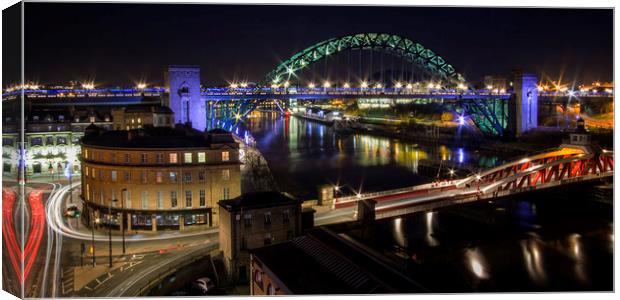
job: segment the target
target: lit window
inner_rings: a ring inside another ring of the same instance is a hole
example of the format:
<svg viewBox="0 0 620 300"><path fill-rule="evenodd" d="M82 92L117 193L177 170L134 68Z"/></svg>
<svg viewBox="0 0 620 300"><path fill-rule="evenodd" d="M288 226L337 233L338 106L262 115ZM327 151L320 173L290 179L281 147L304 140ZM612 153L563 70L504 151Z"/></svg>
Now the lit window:
<svg viewBox="0 0 620 300"><path fill-rule="evenodd" d="M92 178L95 179L96 177L96 172L95 168L92 168Z"/></svg>
<svg viewBox="0 0 620 300"><path fill-rule="evenodd" d="M141 175L141 183L147 183L147 176L146 172L141 172L140 177Z"/></svg>
<svg viewBox="0 0 620 300"><path fill-rule="evenodd" d="M140 125L141 122L141 118L138 118L137 121Z"/></svg>
<svg viewBox="0 0 620 300"><path fill-rule="evenodd" d="M222 161L229 161L229 152L227 151L223 151L222 154Z"/></svg>
<svg viewBox="0 0 620 300"><path fill-rule="evenodd" d="M111 180L112 182L116 182L117 180L117 171L113 171L115 170L111 171Z"/></svg>
<svg viewBox="0 0 620 300"><path fill-rule="evenodd" d="M141 203L142 209L148 209L148 192L146 191L142 191L141 196Z"/></svg>
<svg viewBox="0 0 620 300"><path fill-rule="evenodd" d="M156 156L156 162L159 163L163 163L163 154L159 153L157 153Z"/></svg>
<svg viewBox="0 0 620 300"><path fill-rule="evenodd" d="M222 180L229 180L230 178L230 170L226 169L224 170L222 170Z"/></svg>
<svg viewBox="0 0 620 300"><path fill-rule="evenodd" d="M271 225L271 212L266 212L264 215L264 224L267 226Z"/></svg>
<svg viewBox="0 0 620 300"><path fill-rule="evenodd" d="M223 200L228 200L230 195L230 193L229 188L223 188Z"/></svg>
<svg viewBox="0 0 620 300"><path fill-rule="evenodd" d="M129 182L131 179L131 173L129 172L124 172L124 178L126 182Z"/></svg>
<svg viewBox="0 0 620 300"><path fill-rule="evenodd" d="M162 209L163 207L163 199L162 192L160 191L158 191L156 195L157 195L157 207L158 209Z"/></svg>
<svg viewBox="0 0 620 300"><path fill-rule="evenodd" d="M263 286L262 275L260 271L261 270L255 270L254 273L254 281L257 286L261 289L263 289Z"/></svg>
<svg viewBox="0 0 620 300"><path fill-rule="evenodd" d="M177 153L170 153L169 156L169 162L172 163L177 163Z"/></svg>
<svg viewBox="0 0 620 300"><path fill-rule="evenodd" d="M132 125L133 124L135 123L135 119L133 117L131 120Z"/></svg>
<svg viewBox="0 0 620 300"><path fill-rule="evenodd" d="M141 163L143 163L143 164L148 162L148 157L146 153L142 153L141 156Z"/></svg>
<svg viewBox="0 0 620 300"><path fill-rule="evenodd" d="M85 177L89 177L89 167L85 167Z"/></svg>
<svg viewBox="0 0 620 300"><path fill-rule="evenodd" d="M267 294L270 295L275 295L275 289L273 285L271 284L269 284L267 290Z"/></svg>
<svg viewBox="0 0 620 300"><path fill-rule="evenodd" d="M162 172L156 172L156 182L158 183L162 183L163 179L163 175Z"/></svg>
<svg viewBox="0 0 620 300"><path fill-rule="evenodd" d="M187 163L192 163L192 153L184 153L184 162Z"/></svg>
<svg viewBox="0 0 620 300"><path fill-rule="evenodd" d="M125 191L125 208L130 208L132 207L131 192L129 191Z"/></svg>
<svg viewBox="0 0 620 300"><path fill-rule="evenodd" d="M85 149L84 156L84 157L88 159L88 149Z"/></svg>
<svg viewBox="0 0 620 300"><path fill-rule="evenodd" d="M175 172L170 172L169 175L169 179L171 183L176 183L177 179L177 173Z"/></svg>
<svg viewBox="0 0 620 300"><path fill-rule="evenodd" d="M127 154L124 155L125 159L125 163L129 163L131 162L131 158L130 154L125 153Z"/></svg>
<svg viewBox="0 0 620 300"><path fill-rule="evenodd" d="M199 152L198 155L198 163L205 163L206 161L206 154L203 152Z"/></svg>

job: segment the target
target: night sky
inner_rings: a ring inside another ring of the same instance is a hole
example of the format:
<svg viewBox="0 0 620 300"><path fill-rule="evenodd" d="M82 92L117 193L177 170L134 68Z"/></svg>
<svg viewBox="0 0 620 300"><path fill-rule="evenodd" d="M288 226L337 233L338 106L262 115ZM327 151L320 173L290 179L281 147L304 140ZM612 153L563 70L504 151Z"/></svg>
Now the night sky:
<svg viewBox="0 0 620 300"><path fill-rule="evenodd" d="M564 79L587 83L597 80L611 81L613 66L613 11L596 9L438 8L400 7L269 6L154 4L65 4L27 3L25 10L25 41L26 79L43 83L63 83L73 80L93 80L100 86L131 86L142 79L150 84L162 84L164 67L170 64L192 64L201 66L202 83L211 86L238 79L259 81L282 60L314 43L330 38L361 32L384 32L402 35L420 43L443 57L468 79L475 81L488 74L506 74L516 68L554 79L562 75Z"/></svg>

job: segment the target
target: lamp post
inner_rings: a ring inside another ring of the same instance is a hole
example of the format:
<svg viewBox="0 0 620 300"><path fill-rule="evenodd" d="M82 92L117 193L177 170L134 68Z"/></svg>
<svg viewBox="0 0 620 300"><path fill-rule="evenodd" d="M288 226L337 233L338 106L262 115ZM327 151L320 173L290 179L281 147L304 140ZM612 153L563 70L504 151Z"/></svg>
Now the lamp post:
<svg viewBox="0 0 620 300"><path fill-rule="evenodd" d="M94 229L96 221L95 218L94 210L90 209L91 223L91 230L92 240L91 244L92 252L92 267L95 267L96 263L95 248Z"/></svg>
<svg viewBox="0 0 620 300"><path fill-rule="evenodd" d="M111 269L112 265L112 225L111 227L112 216L111 211L112 203L119 201L116 199L111 199L110 203L109 201L108 214L108 222L109 242L109 266Z"/></svg>
<svg viewBox="0 0 620 300"><path fill-rule="evenodd" d="M124 197L127 190L125 187L121 192L121 201L121 221L120 223L122 235L122 252L124 255L126 250L125 241L125 223L124 225L125 219L124 204L125 200ZM127 221L130 222L130 220Z"/></svg>

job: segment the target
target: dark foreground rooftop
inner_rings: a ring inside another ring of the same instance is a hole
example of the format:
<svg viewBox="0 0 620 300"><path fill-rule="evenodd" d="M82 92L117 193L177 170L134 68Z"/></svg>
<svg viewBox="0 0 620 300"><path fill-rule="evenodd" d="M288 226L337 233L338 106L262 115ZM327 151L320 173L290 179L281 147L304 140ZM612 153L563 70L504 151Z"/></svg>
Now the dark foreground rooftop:
<svg viewBox="0 0 620 300"><path fill-rule="evenodd" d="M266 192L245 193L233 199L227 200L222 200L218 202L221 207L229 211L236 211L242 209L253 209L270 207L291 204L301 203L301 201L294 198L288 194L274 191L270 191Z"/></svg>
<svg viewBox="0 0 620 300"><path fill-rule="evenodd" d="M289 241L257 249L251 250L252 255L263 265L263 269L272 273L294 294L358 294L427 292L423 287L402 273L373 250L366 247L347 236L337 234L323 227L319 227L308 231L305 235Z"/></svg>

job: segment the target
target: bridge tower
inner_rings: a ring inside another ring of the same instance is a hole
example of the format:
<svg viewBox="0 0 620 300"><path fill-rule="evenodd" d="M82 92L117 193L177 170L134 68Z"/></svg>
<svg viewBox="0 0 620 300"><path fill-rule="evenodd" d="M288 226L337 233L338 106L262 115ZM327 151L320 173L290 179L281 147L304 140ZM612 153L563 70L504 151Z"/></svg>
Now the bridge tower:
<svg viewBox="0 0 620 300"><path fill-rule="evenodd" d="M166 87L169 92L168 97L164 99L162 104L169 107L175 113L175 123L191 123L192 127L199 130L204 130L206 127L206 116L205 103L201 99L200 76L200 68L197 66L187 66L171 65L165 73L165 81Z"/></svg>
<svg viewBox="0 0 620 300"><path fill-rule="evenodd" d="M513 131L517 137L521 135L525 132L538 126L538 105L537 76L533 74L526 74L519 72L515 74L514 83L514 92L513 96L514 106L514 112L512 120L513 126Z"/></svg>

